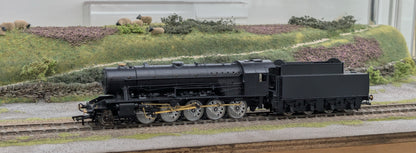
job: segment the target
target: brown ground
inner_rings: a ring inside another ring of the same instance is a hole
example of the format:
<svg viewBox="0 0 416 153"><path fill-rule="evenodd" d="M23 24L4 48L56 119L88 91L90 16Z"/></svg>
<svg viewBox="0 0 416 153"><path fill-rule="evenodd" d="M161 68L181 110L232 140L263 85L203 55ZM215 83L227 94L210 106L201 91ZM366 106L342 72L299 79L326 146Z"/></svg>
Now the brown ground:
<svg viewBox="0 0 416 153"><path fill-rule="evenodd" d="M237 29L242 29L246 31L246 32L258 34L266 34L264 35L278 34L291 32L297 30L304 27L303 26L286 24L270 24L268 25L239 25L238 24Z"/></svg>
<svg viewBox="0 0 416 153"><path fill-rule="evenodd" d="M342 147L333 148L317 149L297 150L292 151L288 151L276 152L277 153L416 153L416 142L407 142L405 143L400 143L386 144L368 145L362 146Z"/></svg>

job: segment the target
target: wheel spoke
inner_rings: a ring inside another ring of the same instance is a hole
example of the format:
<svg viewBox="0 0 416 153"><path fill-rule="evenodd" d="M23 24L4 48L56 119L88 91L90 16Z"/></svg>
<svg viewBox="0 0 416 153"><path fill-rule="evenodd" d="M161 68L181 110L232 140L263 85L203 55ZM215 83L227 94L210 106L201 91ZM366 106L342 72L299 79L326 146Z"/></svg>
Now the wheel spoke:
<svg viewBox="0 0 416 153"><path fill-rule="evenodd" d="M191 100L186 103L186 105L190 105L192 104L196 106L198 107L197 108L189 110L184 110L183 113L184 116L187 120L192 121L196 121L200 119L203 115L204 114L204 110L203 108L199 108L198 106L200 106L203 104L200 101L196 100Z"/></svg>
<svg viewBox="0 0 416 153"><path fill-rule="evenodd" d="M172 111L174 112L163 113L159 115L161 115L161 119L166 122L173 122L179 119L181 112L179 111ZM169 110L169 108L163 108L160 110L164 111L165 110Z"/></svg>
<svg viewBox="0 0 416 153"><path fill-rule="evenodd" d="M216 120L222 118L225 114L225 107L223 106L215 106L211 107L207 107L205 111L205 113L207 117L208 118L212 120ZM212 100L208 102L207 105L210 105L223 104L223 101L219 100Z"/></svg>
<svg viewBox="0 0 416 153"><path fill-rule="evenodd" d="M114 120L113 114L112 114L111 110L104 110L98 120L99 121L101 125L112 125Z"/></svg>
<svg viewBox="0 0 416 153"><path fill-rule="evenodd" d="M142 111L137 111L136 114L136 116L139 122L144 124L148 124L154 122L156 117L154 117L154 116L150 114L146 114Z"/></svg>
<svg viewBox="0 0 416 153"><path fill-rule="evenodd" d="M227 112L228 116L230 116L232 118L241 118L245 115L247 108L247 103L244 101L233 101L229 103L232 104L240 104L238 105L228 106L227 108Z"/></svg>

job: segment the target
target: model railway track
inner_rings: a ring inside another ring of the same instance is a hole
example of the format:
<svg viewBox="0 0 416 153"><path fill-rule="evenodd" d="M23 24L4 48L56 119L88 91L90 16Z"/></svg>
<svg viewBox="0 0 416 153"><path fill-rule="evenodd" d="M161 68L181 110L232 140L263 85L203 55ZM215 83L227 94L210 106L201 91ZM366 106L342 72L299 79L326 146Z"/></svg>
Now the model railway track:
<svg viewBox="0 0 416 153"><path fill-rule="evenodd" d="M416 105L416 103L407 103L403 104L394 104L378 105L366 105L362 106L360 110L366 109L364 110L371 109L376 109L385 108L400 107L415 107Z"/></svg>
<svg viewBox="0 0 416 153"><path fill-rule="evenodd" d="M0 136L16 135L35 134L54 133L63 132L86 131L98 130L113 129L138 128L145 127L173 126L182 125L207 124L212 123L242 122L258 121L279 120L285 120L307 118L320 118L342 116L355 116L377 114L383 114L404 112L416 112L416 103L412 103L410 104L401 104L381 105L367 106L358 111L349 113L343 112L336 112L329 114L315 114L309 115L297 114L290 116L285 116L273 115L269 112L264 111L250 112L246 113L245 117L238 119L233 119L229 118L225 119L211 120L186 121L168 122L157 122L150 124L127 123L118 124L111 126L97 126L91 122L85 122L88 123L84 126L77 122L48 123L31 124L9 125L0 125Z"/></svg>
<svg viewBox="0 0 416 153"><path fill-rule="evenodd" d="M0 136L11 135L16 135L35 134L53 133L60 132L66 132L81 131L92 130L91 127L87 126L81 126L76 122L62 122L58 123L47 123L27 124L7 125L0 125Z"/></svg>

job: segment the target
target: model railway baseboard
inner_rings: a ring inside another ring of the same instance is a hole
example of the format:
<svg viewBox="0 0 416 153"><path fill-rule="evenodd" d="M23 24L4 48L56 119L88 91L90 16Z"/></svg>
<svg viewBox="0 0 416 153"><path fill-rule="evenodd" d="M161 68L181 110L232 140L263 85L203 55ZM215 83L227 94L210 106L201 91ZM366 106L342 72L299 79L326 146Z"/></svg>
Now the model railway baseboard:
<svg viewBox="0 0 416 153"><path fill-rule="evenodd" d="M391 133L368 135L352 136L342 137L328 138L306 139L294 140L276 141L258 142L250 143L228 144L221 145L203 146L190 147L176 148L171 148L148 150L124 151L122 152L137 153L169 153L174 152L178 153L197 152L207 152L205 153L214 152L279 152L303 150L304 153L306 149L311 152L312 149L320 149L329 148L336 149L340 147L354 147L374 145L385 144L389 144L393 145L401 143L416 143L416 132L404 132L402 133ZM405 149L401 151L415 152L411 149ZM353 149L346 151L354 151ZM314 150L315 153L319 151Z"/></svg>

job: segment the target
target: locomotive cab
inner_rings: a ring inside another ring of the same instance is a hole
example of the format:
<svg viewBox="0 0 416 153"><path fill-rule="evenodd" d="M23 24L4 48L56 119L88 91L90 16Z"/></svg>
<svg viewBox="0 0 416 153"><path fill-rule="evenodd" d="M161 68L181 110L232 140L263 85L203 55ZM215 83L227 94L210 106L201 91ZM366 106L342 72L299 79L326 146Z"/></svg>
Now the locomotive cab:
<svg viewBox="0 0 416 153"><path fill-rule="evenodd" d="M275 65L268 60L255 59L251 59L253 60L245 61L240 61L238 62L241 66L243 73L244 95L249 96L259 97L262 96L266 96L268 92L268 80L269 68L275 67L273 66Z"/></svg>

